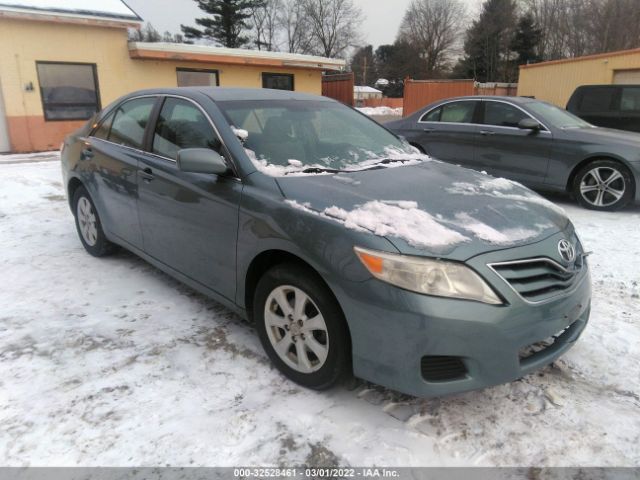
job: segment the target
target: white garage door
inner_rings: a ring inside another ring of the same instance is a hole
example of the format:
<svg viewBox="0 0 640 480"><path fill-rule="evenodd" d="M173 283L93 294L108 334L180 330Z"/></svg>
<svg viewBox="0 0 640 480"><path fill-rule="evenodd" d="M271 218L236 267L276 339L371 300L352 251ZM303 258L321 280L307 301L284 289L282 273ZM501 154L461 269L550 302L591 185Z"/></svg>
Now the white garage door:
<svg viewBox="0 0 640 480"><path fill-rule="evenodd" d="M614 73L614 77L613 84L640 84L640 69L632 69L628 70L616 70Z"/></svg>
<svg viewBox="0 0 640 480"><path fill-rule="evenodd" d="M0 153L6 152L10 151L10 144L8 134L8 130L6 121L5 112L1 87L0 89Z"/></svg>

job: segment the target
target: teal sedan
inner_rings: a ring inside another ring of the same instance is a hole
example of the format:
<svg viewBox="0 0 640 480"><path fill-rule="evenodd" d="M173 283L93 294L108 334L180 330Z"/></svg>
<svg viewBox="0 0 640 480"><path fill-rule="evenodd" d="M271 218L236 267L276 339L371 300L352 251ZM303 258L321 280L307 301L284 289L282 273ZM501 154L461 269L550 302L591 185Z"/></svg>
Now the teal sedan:
<svg viewBox="0 0 640 480"><path fill-rule="evenodd" d="M100 257L124 247L170 275L223 304L253 322L267 355L284 376L314 390L333 386L346 376L353 375L411 395L434 396L481 388L515 380L555 360L573 345L588 323L591 294L590 277L585 251L571 223L562 210L518 183L434 160L365 116L331 99L285 91L209 88L140 90L116 101L64 141L62 152L63 178L80 241L89 254Z"/></svg>

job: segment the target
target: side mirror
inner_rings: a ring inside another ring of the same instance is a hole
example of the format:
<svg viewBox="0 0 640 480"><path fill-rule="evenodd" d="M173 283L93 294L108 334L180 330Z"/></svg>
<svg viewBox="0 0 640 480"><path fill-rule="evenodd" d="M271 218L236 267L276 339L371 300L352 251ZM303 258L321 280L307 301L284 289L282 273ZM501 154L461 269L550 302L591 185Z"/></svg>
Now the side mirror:
<svg viewBox="0 0 640 480"><path fill-rule="evenodd" d="M177 165L180 171L191 173L203 173L207 174L224 175L230 170L223 157L218 153L213 150L204 148L188 148L179 150L177 156Z"/></svg>
<svg viewBox="0 0 640 480"><path fill-rule="evenodd" d="M523 119L518 123L518 128L527 130L531 130L538 131L542 128L539 122L531 118L528 117Z"/></svg>

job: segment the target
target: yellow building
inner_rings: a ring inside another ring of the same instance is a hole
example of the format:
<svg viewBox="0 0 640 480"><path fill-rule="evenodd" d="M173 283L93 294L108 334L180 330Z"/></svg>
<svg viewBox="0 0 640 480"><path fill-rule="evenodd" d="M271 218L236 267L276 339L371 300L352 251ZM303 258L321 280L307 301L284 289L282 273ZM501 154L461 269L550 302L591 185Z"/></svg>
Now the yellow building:
<svg viewBox="0 0 640 480"><path fill-rule="evenodd" d="M129 42L127 28L139 28L141 19L120 0L101 0L97 3L78 0L3 0L0 4L0 130L0 152L24 152L57 149L65 135L79 127L96 111L126 93L145 88L208 85L214 86L288 89L321 95L322 72L328 70L342 70L346 63L342 60L294 54L221 48L199 45ZM99 11L87 10L85 5L99 6ZM76 4L81 6L75 9L68 6Z"/></svg>
<svg viewBox="0 0 640 480"><path fill-rule="evenodd" d="M552 61L520 66L518 89L518 95L525 96L532 96L537 99L547 101L564 108L575 89L581 85L612 84L640 84L640 49L634 49L560 60Z"/></svg>

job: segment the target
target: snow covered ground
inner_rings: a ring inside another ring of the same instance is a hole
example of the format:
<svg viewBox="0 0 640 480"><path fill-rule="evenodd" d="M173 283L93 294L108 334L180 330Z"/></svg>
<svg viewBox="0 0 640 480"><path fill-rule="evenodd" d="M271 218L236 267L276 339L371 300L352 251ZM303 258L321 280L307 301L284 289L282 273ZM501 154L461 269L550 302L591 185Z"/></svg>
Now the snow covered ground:
<svg viewBox="0 0 640 480"><path fill-rule="evenodd" d="M368 116L396 116L401 117L403 113L403 108L394 108L383 106L378 107L358 107L357 110L364 114Z"/></svg>
<svg viewBox="0 0 640 480"><path fill-rule="evenodd" d="M554 365L510 384L448 398L424 400L406 397L375 386L353 382L328 392L307 391L288 381L271 367L251 327L226 309L183 286L126 251L105 259L95 259L84 252L78 239L61 183L58 161L17 164L0 163L0 279L0 465L71 465L100 466L205 465L210 466L315 464L421 466L446 465L635 466L640 463L640 266L640 208L634 207L618 213L595 213L579 208L564 198L552 198L568 211L591 255L594 291L592 320L578 344Z"/></svg>

